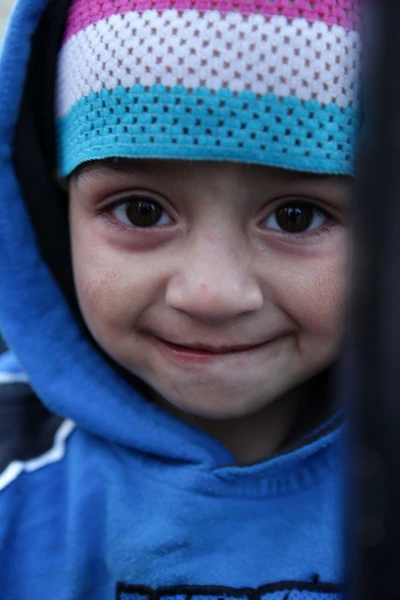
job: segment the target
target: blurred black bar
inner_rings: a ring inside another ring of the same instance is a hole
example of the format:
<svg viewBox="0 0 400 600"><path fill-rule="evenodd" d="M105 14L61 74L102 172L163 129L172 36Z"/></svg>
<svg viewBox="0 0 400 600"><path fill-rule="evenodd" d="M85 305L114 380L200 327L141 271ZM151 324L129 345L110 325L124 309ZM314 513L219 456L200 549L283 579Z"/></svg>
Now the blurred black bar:
<svg viewBox="0 0 400 600"><path fill-rule="evenodd" d="M359 153L359 181L355 204L351 302L348 347L343 360L342 393L350 407L349 453L348 468L350 494L347 521L348 545L346 559L348 600L400 600L400 300L400 0L365 0L361 5L363 19L362 34L365 46L363 81L364 118Z"/></svg>

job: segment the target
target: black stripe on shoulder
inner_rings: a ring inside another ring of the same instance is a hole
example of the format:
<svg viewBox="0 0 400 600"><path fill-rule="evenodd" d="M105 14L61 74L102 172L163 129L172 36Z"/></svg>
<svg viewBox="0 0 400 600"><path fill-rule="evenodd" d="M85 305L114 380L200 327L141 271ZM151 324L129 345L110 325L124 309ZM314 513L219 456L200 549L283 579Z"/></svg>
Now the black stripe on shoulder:
<svg viewBox="0 0 400 600"><path fill-rule="evenodd" d="M0 474L14 460L24 461L40 456L52 448L55 434L63 421L63 419L49 412L26 383L12 382L0 385Z"/></svg>

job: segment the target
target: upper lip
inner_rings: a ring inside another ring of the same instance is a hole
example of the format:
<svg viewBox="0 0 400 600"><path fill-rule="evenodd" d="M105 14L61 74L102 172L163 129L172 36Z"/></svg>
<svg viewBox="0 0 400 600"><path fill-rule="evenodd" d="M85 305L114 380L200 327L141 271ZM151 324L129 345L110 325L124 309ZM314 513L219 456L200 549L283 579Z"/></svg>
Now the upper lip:
<svg viewBox="0 0 400 600"><path fill-rule="evenodd" d="M248 344L238 345L224 345L218 346L201 343L186 343L184 344L159 338L164 342L174 345L179 346L186 349L203 351L215 353L221 353L238 352L243 351L259 346L263 345L267 343L267 341L260 342Z"/></svg>

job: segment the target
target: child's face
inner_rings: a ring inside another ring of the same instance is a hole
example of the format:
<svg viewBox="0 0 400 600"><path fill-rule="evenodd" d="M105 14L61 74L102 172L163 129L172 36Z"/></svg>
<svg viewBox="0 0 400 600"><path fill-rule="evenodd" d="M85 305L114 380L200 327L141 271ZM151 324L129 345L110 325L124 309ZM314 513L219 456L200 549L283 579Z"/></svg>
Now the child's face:
<svg viewBox="0 0 400 600"><path fill-rule="evenodd" d="M347 178L309 175L251 165L210 162L156 161L108 161L104 163L91 163L72 177L70 185L70 220L75 280L80 306L88 327L99 344L115 361L146 382L171 405L187 413L213 419L241 417L256 412L330 364L337 355L342 335L351 184Z"/></svg>

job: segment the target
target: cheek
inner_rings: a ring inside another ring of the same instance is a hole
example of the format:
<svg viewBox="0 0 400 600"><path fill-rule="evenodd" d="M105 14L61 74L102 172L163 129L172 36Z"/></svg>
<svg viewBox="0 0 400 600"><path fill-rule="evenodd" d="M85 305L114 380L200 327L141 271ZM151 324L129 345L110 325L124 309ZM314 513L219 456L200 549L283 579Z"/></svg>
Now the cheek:
<svg viewBox="0 0 400 600"><path fill-rule="evenodd" d="M320 274L315 285L315 296L313 300L310 296L308 310L304 309L303 334L299 346L304 355L310 357L319 364L324 365L336 359L340 350L343 339L345 324L345 312L346 286L344 270L332 269Z"/></svg>
<svg viewBox="0 0 400 600"><path fill-rule="evenodd" d="M78 223L72 221L71 228L72 250L75 285L80 307L86 322L93 335L97 338L105 333L109 336L119 329L124 322L127 326L128 314L132 319L132 311L133 299L132 290L135 289L134 270L126 265L127 258L117 254L94 233L91 227L85 225L84 219Z"/></svg>
<svg viewBox="0 0 400 600"><path fill-rule="evenodd" d="M145 318L148 310L158 302L165 285L165 280L168 276L167 260L161 260L157 253L124 251L112 244L90 218L85 219L84 215L75 216L71 213L71 234L75 285L81 311L88 327L96 341L107 351L111 352L123 347L127 339L131 339Z"/></svg>
<svg viewBox="0 0 400 600"><path fill-rule="evenodd" d="M75 279L75 283L81 309L87 321L94 323L98 321L106 323L112 315L119 314L123 305L120 300L122 298L118 292L118 279L114 273L107 270L107 268L97 269L95 264L91 270L90 264L81 265L83 264L78 260L74 269Z"/></svg>
<svg viewBox="0 0 400 600"><path fill-rule="evenodd" d="M283 293L281 297L283 308L297 324L299 333L299 343L303 351L314 351L326 353L336 352L342 338L345 320L345 310L347 282L347 260L343 250L336 255L322 259L314 259L302 261L297 266L296 271L290 270L286 271L285 283L282 287Z"/></svg>
<svg viewBox="0 0 400 600"><path fill-rule="evenodd" d="M309 285L303 289L299 295L299 309L302 329L311 335L330 338L340 337L344 326L344 312L346 288L345 275L345 270L343 266L338 264L332 264L330 265L323 265L315 267L309 281Z"/></svg>
<svg viewBox="0 0 400 600"><path fill-rule="evenodd" d="M94 337L100 341L105 334L109 335L117 327L123 307L123 303L119 291L119 283L117 274L107 266L107 261L99 261L88 254L82 255L77 248L74 261L74 271L75 285L80 307L85 320ZM85 256L85 260L82 260L82 256Z"/></svg>

